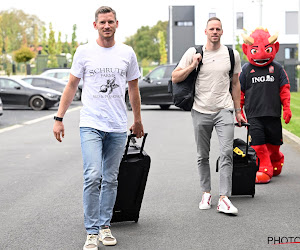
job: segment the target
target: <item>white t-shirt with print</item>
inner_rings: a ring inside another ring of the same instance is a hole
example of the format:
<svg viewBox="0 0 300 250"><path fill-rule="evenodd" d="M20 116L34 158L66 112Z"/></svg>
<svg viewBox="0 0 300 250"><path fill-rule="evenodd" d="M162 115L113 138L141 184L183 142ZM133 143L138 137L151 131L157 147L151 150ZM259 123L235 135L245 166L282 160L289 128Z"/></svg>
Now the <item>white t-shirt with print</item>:
<svg viewBox="0 0 300 250"><path fill-rule="evenodd" d="M107 132L127 132L127 117L125 101L125 96L126 82L140 78L140 73L135 53L131 47L121 43L116 43L113 47L105 48L98 45L96 40L78 47L74 56L71 70L71 74L78 78L83 78L83 86L81 99L83 106L80 113L80 127L90 127Z"/></svg>
<svg viewBox="0 0 300 250"><path fill-rule="evenodd" d="M196 82L194 103L193 105L193 109L201 113L212 114L226 108L234 108L232 97L229 91L230 82L229 75L230 68L231 68L229 52L227 47L222 44L218 50L212 51L205 50L205 46L203 46L203 55L202 64ZM193 56L196 52L196 48L191 47L184 54L178 65L181 68L185 68L191 64ZM233 74L237 74L241 72L241 66L239 54L235 49L234 52L235 62Z"/></svg>

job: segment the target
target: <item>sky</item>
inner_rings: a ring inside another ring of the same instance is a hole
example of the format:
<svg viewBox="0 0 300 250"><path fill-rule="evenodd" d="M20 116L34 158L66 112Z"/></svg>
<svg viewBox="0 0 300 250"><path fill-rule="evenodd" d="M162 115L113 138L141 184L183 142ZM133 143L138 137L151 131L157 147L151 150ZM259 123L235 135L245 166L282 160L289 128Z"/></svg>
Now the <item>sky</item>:
<svg viewBox="0 0 300 250"><path fill-rule="evenodd" d="M97 31L93 29L94 14L97 8L104 5L112 7L116 12L119 23L115 38L120 42L124 42L126 38L134 35L139 28L143 26L153 26L159 21L167 21L169 17L169 5L194 5L200 1L198 0L152 0L148 1L138 0L105 0L101 1L89 0L78 1L60 0L48 0L44 1L38 0L2 0L0 6L0 11L7 10L13 8L23 10L26 14L35 15L42 21L44 21L47 29L51 21L57 39L58 32L62 32L62 41L66 40L64 35L68 35L68 40L71 41L73 25L77 24L77 29L76 33L78 42L83 42L90 41L97 38Z"/></svg>

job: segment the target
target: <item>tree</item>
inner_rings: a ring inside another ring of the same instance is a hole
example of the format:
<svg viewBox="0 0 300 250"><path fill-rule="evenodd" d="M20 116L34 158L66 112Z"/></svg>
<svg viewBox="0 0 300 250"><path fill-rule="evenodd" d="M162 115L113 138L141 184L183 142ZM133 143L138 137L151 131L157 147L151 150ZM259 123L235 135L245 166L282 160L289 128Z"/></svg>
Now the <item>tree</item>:
<svg viewBox="0 0 300 250"><path fill-rule="evenodd" d="M77 27L75 23L73 26L72 40L71 45L71 51L72 59L73 61L73 57L78 46L78 44L76 40L77 37L76 34Z"/></svg>
<svg viewBox="0 0 300 250"><path fill-rule="evenodd" d="M53 31L52 24L51 22L49 25L49 29L48 46L48 52L49 56L48 67L53 68L59 67L58 66L56 55L56 49L55 32Z"/></svg>
<svg viewBox="0 0 300 250"><path fill-rule="evenodd" d="M161 54L160 56L160 40L158 36L159 31L161 31L166 41L166 34L168 22L163 22L159 21L156 25L150 28L149 26L142 26L139 30L138 28L137 33L130 37L126 39L125 44L129 45L133 48L136 53L138 61L140 62L144 59L156 62L160 62ZM166 48L166 44L162 45L161 46Z"/></svg>
<svg viewBox="0 0 300 250"><path fill-rule="evenodd" d="M43 23L39 18L34 15L29 15L25 13L21 10L12 9L0 12L1 20L0 24L1 30L0 36L4 42L1 48L3 50L8 47L10 50L4 52L10 53L20 48L23 44L28 43L26 44L30 45L34 44L34 34L35 24L37 27L38 31L41 31ZM8 46L5 45L5 38L8 37L8 41L14 42ZM39 32L36 33L39 34Z"/></svg>
<svg viewBox="0 0 300 250"><path fill-rule="evenodd" d="M42 43L41 41L42 45L42 49L41 54L46 55L48 54L47 43L46 27L44 25L42 28Z"/></svg>
<svg viewBox="0 0 300 250"><path fill-rule="evenodd" d="M244 61L248 61L247 56L243 53L242 46L240 43L240 39L239 36L236 36L237 45L236 43L235 48L235 49L239 52L241 60Z"/></svg>
<svg viewBox="0 0 300 250"><path fill-rule="evenodd" d="M25 64L33 58L35 57L35 53L29 48L27 46L23 46L18 50L14 52L14 60L18 63L25 63ZM30 74L30 65L26 65L26 70L27 74Z"/></svg>
<svg viewBox="0 0 300 250"><path fill-rule="evenodd" d="M167 62L167 57L166 46L165 37L162 31L159 31L158 34L159 44L160 60L160 64L166 64Z"/></svg>
<svg viewBox="0 0 300 250"><path fill-rule="evenodd" d="M65 35L65 41L62 46L62 52L66 54L71 52L71 48L70 45L67 40L68 39L68 35Z"/></svg>
<svg viewBox="0 0 300 250"><path fill-rule="evenodd" d="M62 44L63 46L61 39L61 32L59 32L58 37L56 51L57 49L57 53L59 56L62 52Z"/></svg>
<svg viewBox="0 0 300 250"><path fill-rule="evenodd" d="M18 50L14 52L14 60L19 63L26 63L31 60L31 59L35 57L35 53L29 48L25 46L22 47Z"/></svg>

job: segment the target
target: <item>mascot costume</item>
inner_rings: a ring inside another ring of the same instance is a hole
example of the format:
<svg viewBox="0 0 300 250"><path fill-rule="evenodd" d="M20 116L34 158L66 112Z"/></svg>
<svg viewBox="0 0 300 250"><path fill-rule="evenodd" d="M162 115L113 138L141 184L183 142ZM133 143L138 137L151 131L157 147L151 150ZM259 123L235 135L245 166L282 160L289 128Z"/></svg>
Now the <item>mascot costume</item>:
<svg viewBox="0 0 300 250"><path fill-rule="evenodd" d="M283 118L286 124L290 121L292 114L290 108L290 86L288 77L284 69L278 62L274 61L275 56L279 49L279 44L277 41L278 34L271 36L267 29L258 28L249 35L242 34L244 41L242 48L249 61L243 67L240 75L241 91L241 104L242 114L245 118L243 111L243 106L245 109L246 117L250 125L249 129L251 145L255 150L260 162L259 170L256 175L256 183L269 183L272 177L281 173L284 160L284 156L280 150L282 143L281 109L283 105Z"/></svg>

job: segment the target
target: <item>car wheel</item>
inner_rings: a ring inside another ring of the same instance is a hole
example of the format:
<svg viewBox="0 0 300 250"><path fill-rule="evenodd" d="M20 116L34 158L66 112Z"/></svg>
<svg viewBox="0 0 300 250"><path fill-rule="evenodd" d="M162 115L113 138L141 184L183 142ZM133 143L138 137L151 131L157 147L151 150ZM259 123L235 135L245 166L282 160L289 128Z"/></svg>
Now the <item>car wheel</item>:
<svg viewBox="0 0 300 250"><path fill-rule="evenodd" d="M45 108L46 104L45 99L43 97L39 96L34 96L30 99L29 104L29 106L34 110L43 110Z"/></svg>
<svg viewBox="0 0 300 250"><path fill-rule="evenodd" d="M166 110L170 108L169 107L172 105L160 105L160 107L162 110Z"/></svg>
<svg viewBox="0 0 300 250"><path fill-rule="evenodd" d="M78 88L76 92L73 100L76 101L80 101L81 99L81 90L79 89Z"/></svg>
<svg viewBox="0 0 300 250"><path fill-rule="evenodd" d="M128 92L125 97L126 106L128 111L132 111L132 107L130 102Z"/></svg>

